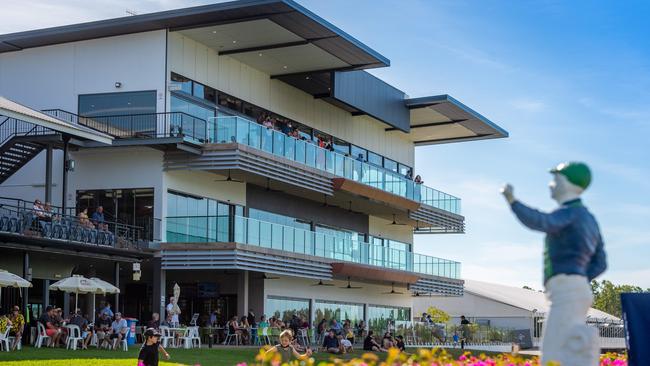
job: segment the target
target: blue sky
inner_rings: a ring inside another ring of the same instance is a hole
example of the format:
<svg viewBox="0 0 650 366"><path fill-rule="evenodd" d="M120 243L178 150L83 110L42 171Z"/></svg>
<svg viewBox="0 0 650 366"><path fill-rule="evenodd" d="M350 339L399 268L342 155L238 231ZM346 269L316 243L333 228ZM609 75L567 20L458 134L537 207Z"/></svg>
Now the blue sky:
<svg viewBox="0 0 650 366"><path fill-rule="evenodd" d="M412 97L449 93L509 131L509 139L419 147L416 153L416 173L422 175L427 185L461 197L468 231L463 235L424 235L416 237L416 251L463 262L464 277L541 288L541 267L542 235L523 228L517 223L498 193L501 183L510 182L515 186L515 194L523 201L544 209L555 207L548 194L549 168L564 160L583 160L591 165L595 180L585 196L585 201L598 218L605 239L610 268L603 278L650 288L650 103L650 3L639 1L616 2L612 1L398 1L300 0L301 4L389 58L392 67L372 71L375 75L400 88ZM0 33L4 33L120 16L128 9L142 13L203 4L211 1L152 0L136 2L124 0L99 0L91 2L76 0L46 1L4 0L0 21Z"/></svg>

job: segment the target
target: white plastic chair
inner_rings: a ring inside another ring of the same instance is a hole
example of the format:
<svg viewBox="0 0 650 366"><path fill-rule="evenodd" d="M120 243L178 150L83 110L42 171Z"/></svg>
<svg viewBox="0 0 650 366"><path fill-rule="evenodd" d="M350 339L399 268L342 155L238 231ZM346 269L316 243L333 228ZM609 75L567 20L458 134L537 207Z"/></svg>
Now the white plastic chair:
<svg viewBox="0 0 650 366"><path fill-rule="evenodd" d="M174 338L174 337L170 335L169 327L165 326L160 326L159 329L161 333L161 339L160 337L161 345L165 348L169 347L167 346L170 340L173 344Z"/></svg>
<svg viewBox="0 0 650 366"><path fill-rule="evenodd" d="M187 328L185 336L181 338L183 343L184 348L188 349L192 348L196 345L199 349L201 346L201 340L199 334L199 330L198 326L194 326L196 327L189 327Z"/></svg>
<svg viewBox="0 0 650 366"><path fill-rule="evenodd" d="M121 340L119 345L122 350L126 352L127 350L128 352L128 339L130 335L131 330L130 327L128 327L126 332Z"/></svg>
<svg viewBox="0 0 650 366"><path fill-rule="evenodd" d="M227 333L225 339L223 343L224 345L229 344L232 342L233 338L235 341L235 345L240 345L241 343L240 335L237 333L230 333L230 328L231 327L227 326Z"/></svg>
<svg viewBox="0 0 650 366"><path fill-rule="evenodd" d="M46 334L45 327L41 322L37 323L37 331L38 335L35 344L36 348L41 348L43 341L46 341L46 346L48 346L51 341L51 337L50 337Z"/></svg>
<svg viewBox="0 0 650 366"><path fill-rule="evenodd" d="M22 339L19 338L17 341L16 345L16 349L18 350L22 350ZM14 336L9 336L8 338L10 343L13 344L14 341L16 341L16 337Z"/></svg>
<svg viewBox="0 0 650 366"><path fill-rule="evenodd" d="M5 331L2 333L0 333L0 349L2 349L3 345L7 352L11 351L10 350L9 335L10 330L10 326L8 325L7 324Z"/></svg>
<svg viewBox="0 0 650 366"><path fill-rule="evenodd" d="M265 345L267 345L271 344L271 343L268 332L269 330L268 326L261 329L261 337L258 337L258 338L261 343L261 339L264 339Z"/></svg>
<svg viewBox="0 0 650 366"><path fill-rule="evenodd" d="M72 348L73 350L77 350L77 346L80 342L81 343L83 347L83 339L81 336L81 332L80 328L76 325L72 324L66 325L67 329L68 327L68 336L66 340L66 349L68 349Z"/></svg>

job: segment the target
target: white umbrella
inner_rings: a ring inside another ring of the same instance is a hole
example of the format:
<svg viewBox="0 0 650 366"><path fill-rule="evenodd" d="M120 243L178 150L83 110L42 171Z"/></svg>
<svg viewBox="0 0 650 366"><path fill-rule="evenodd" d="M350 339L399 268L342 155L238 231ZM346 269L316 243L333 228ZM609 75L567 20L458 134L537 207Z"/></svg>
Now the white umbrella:
<svg viewBox="0 0 650 366"><path fill-rule="evenodd" d="M28 287L32 287L32 284L28 281L19 276L9 272L5 270L0 269L0 288L5 287L16 287L21 288ZM0 291L0 300L1 298L1 289Z"/></svg>
<svg viewBox="0 0 650 366"><path fill-rule="evenodd" d="M75 313L77 308L78 302L78 294L92 293L94 294L98 293L102 293L102 287L96 282L90 279L84 277L80 275L74 275L71 277L69 277L56 282L49 287L50 290L58 290L66 292L75 293Z"/></svg>
<svg viewBox="0 0 650 366"><path fill-rule="evenodd" d="M104 294L116 294L120 293L120 289L112 284L108 282L101 279L94 277L89 278L94 281L102 287L102 291L100 291ZM93 323L95 320L95 299L93 296L93 310L92 317Z"/></svg>
<svg viewBox="0 0 650 366"><path fill-rule="evenodd" d="M92 280L96 282L100 286L102 290L100 291L104 294L113 294L120 293L120 289L117 287L108 282L101 279L95 277L91 277L90 280Z"/></svg>

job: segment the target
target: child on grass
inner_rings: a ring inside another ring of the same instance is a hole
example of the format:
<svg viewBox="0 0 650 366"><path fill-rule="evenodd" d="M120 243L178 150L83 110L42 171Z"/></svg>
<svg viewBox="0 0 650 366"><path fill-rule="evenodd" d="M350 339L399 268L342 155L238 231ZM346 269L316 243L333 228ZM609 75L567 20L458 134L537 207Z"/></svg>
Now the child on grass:
<svg viewBox="0 0 650 366"><path fill-rule="evenodd" d="M159 351L163 352L166 359L170 359L170 356L160 343L160 338L161 334L156 330L152 328L148 328L144 333L145 341L143 344L138 357L138 366L158 366L159 358Z"/></svg>
<svg viewBox="0 0 650 366"><path fill-rule="evenodd" d="M292 330L285 330L280 333L279 338L281 343L270 348L267 352L278 352L282 357L282 361L286 362L290 361L294 357L299 360L304 360L311 356L312 352L308 347L304 354L299 354L295 347L291 344L293 336Z"/></svg>

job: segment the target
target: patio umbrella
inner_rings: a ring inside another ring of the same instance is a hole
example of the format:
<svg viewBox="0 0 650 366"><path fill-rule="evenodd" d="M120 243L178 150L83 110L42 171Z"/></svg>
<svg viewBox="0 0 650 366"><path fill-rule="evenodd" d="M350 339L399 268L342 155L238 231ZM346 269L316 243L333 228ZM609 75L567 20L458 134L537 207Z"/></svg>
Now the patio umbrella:
<svg viewBox="0 0 650 366"><path fill-rule="evenodd" d="M80 275L74 275L71 277L65 278L61 280L56 282L49 287L50 290L58 290L66 292L75 293L75 312L78 304L78 294L94 293L92 294L102 293L102 287L96 282L90 279L84 277Z"/></svg>
<svg viewBox="0 0 650 366"><path fill-rule="evenodd" d="M179 314L182 312L181 311L178 305L178 301L180 296L180 287L176 282L173 288L173 294L174 300L172 310L169 312L172 314Z"/></svg>
<svg viewBox="0 0 650 366"><path fill-rule="evenodd" d="M120 289L112 284L108 282L101 279L94 277L89 278L94 281L98 284L99 284L102 289L101 292L103 294L118 294L120 293ZM93 308L92 317L93 323L95 320L95 297L93 297Z"/></svg>
<svg viewBox="0 0 650 366"><path fill-rule="evenodd" d="M1 299L1 288L6 287L15 287L19 288L32 287L32 284L28 281L19 276L9 272L5 270L0 269L0 301Z"/></svg>

